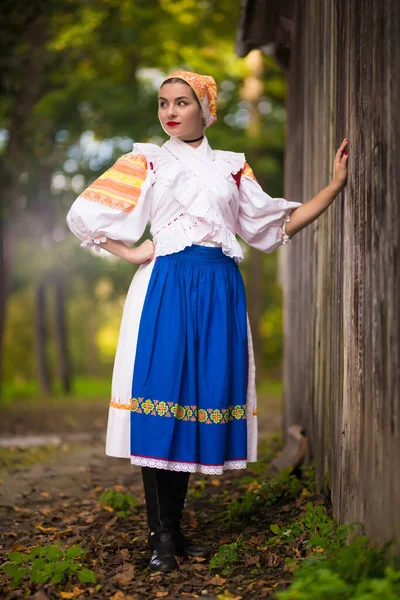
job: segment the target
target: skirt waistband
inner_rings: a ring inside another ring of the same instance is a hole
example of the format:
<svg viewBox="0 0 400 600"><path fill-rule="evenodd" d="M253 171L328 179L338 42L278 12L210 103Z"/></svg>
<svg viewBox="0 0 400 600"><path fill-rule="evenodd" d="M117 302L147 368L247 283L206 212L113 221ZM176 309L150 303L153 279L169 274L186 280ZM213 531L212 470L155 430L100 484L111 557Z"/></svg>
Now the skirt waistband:
<svg viewBox="0 0 400 600"><path fill-rule="evenodd" d="M183 260L189 260L205 262L212 261L225 262L228 264L236 264L233 258L225 254L220 246L205 246L192 244L194 245L185 247L182 251L156 257L158 262L161 258L163 261L168 260L176 261Z"/></svg>

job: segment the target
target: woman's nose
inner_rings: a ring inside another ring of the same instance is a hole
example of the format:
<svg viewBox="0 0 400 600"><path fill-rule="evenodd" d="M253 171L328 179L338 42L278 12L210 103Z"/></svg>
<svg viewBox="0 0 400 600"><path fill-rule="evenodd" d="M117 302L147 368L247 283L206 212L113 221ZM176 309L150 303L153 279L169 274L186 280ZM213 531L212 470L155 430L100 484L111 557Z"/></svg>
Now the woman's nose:
<svg viewBox="0 0 400 600"><path fill-rule="evenodd" d="M177 116L176 110L175 107L171 106L168 110L168 116L170 119Z"/></svg>

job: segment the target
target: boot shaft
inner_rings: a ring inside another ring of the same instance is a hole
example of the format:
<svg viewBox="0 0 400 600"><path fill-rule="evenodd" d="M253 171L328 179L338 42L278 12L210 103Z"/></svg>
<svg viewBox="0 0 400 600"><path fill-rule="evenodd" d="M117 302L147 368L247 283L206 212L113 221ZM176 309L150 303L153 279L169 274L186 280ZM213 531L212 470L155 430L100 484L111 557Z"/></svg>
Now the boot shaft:
<svg viewBox="0 0 400 600"><path fill-rule="evenodd" d="M186 472L178 472L148 467L142 467L141 469L146 501L147 517L150 530L154 532L171 531L179 531L190 474Z"/></svg>

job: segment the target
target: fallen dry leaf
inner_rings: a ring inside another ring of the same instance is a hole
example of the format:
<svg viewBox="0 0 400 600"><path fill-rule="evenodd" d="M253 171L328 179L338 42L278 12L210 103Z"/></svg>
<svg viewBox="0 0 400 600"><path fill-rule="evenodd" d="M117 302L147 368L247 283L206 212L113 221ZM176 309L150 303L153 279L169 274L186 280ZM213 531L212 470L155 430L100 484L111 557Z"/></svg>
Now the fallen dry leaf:
<svg viewBox="0 0 400 600"><path fill-rule="evenodd" d="M225 537L220 538L220 540L218 542L219 545L224 545L222 544L230 543L232 541L231 537L223 536Z"/></svg>
<svg viewBox="0 0 400 600"><path fill-rule="evenodd" d="M27 550L27 547L18 543L19 542L14 542L14 543L11 548L11 551L14 552L23 552Z"/></svg>
<svg viewBox="0 0 400 600"><path fill-rule="evenodd" d="M46 516L50 514L52 509L48 506L47 506L39 508L39 511L41 514Z"/></svg>
<svg viewBox="0 0 400 600"><path fill-rule="evenodd" d="M242 596L233 594L227 590L224 590L223 592L217 595L218 600L242 600Z"/></svg>
<svg viewBox="0 0 400 600"><path fill-rule="evenodd" d="M256 491L261 488L261 484L260 484L255 480L247 487L247 491Z"/></svg>
<svg viewBox="0 0 400 600"><path fill-rule="evenodd" d="M47 492L41 492L40 495L41 496L45 498L49 498L50 499L51 497L49 493Z"/></svg>
<svg viewBox="0 0 400 600"><path fill-rule="evenodd" d="M261 544L264 540L265 539L261 536L254 536L254 535L250 537L249 541L253 544L257 546Z"/></svg>
<svg viewBox="0 0 400 600"><path fill-rule="evenodd" d="M118 584L122 586L126 586L130 583L134 576L134 565L133 565L129 563L124 563L122 567L122 571L115 576L115 579Z"/></svg>
<svg viewBox="0 0 400 600"><path fill-rule="evenodd" d="M114 595L110 597L110 600L134 600L132 596L130 595L126 595L121 591L117 591Z"/></svg>
<svg viewBox="0 0 400 600"><path fill-rule="evenodd" d="M196 571L201 571L208 570L208 567L206 565L200 564L194 564L193 567Z"/></svg>
<svg viewBox="0 0 400 600"><path fill-rule="evenodd" d="M247 567L248 566L254 565L258 563L260 559L259 555L250 556L252 555L244 557L244 562Z"/></svg>
<svg viewBox="0 0 400 600"><path fill-rule="evenodd" d="M266 562L269 567L274 567L279 565L282 561L282 557L279 555L272 552L267 552L266 555Z"/></svg>
<svg viewBox="0 0 400 600"><path fill-rule="evenodd" d="M55 532L57 529L54 527L44 527L41 525L35 525L35 528L43 532Z"/></svg>
<svg viewBox="0 0 400 600"><path fill-rule="evenodd" d="M123 561L128 561L128 560L130 557L130 553L128 549L124 548L120 550L120 555Z"/></svg>
<svg viewBox="0 0 400 600"><path fill-rule="evenodd" d="M65 535L70 535L74 533L72 529L64 529L66 530L61 530L55 533L53 537L56 539L61 537Z"/></svg>
<svg viewBox="0 0 400 600"><path fill-rule="evenodd" d="M218 479L212 479L211 482L212 485L216 487L219 487L221 485L221 481Z"/></svg>
<svg viewBox="0 0 400 600"><path fill-rule="evenodd" d="M42 591L37 591L33 597L34 600L49 600L48 596L43 592Z"/></svg>
<svg viewBox="0 0 400 600"><path fill-rule="evenodd" d="M223 585L227 580L226 578L220 577L217 573L217 575L209 579L207 579L207 583L209 583L212 585Z"/></svg>
<svg viewBox="0 0 400 600"><path fill-rule="evenodd" d="M156 593L156 598L160 598L167 597L169 593L168 591L159 591L157 592Z"/></svg>

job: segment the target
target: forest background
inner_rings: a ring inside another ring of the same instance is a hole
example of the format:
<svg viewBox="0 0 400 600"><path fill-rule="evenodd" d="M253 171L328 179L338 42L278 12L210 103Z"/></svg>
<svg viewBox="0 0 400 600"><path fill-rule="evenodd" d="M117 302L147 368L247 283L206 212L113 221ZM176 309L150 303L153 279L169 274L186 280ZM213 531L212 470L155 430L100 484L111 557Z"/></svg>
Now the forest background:
<svg viewBox="0 0 400 600"><path fill-rule="evenodd" d="M2 191L1 222L1 308L0 317L2 402L69 394L105 398L110 392L110 382L123 304L136 267L103 251L99 254L79 247L79 242L67 228L65 216L74 199L94 179L107 169L121 155L130 151L134 140L161 144L166 138L157 118L157 89L164 76L178 68L214 75L219 87L218 123L206 131L212 148L244 152L265 192L274 197L282 197L284 132L284 77L272 59L255 51L247 60L236 57L234 50L240 7L239 0L32 0L18 3L4 2L1 9L0 74L0 180ZM263 254L243 244L245 259L240 268L245 279L260 385L280 389L282 349L282 294L278 276L278 253Z"/></svg>

